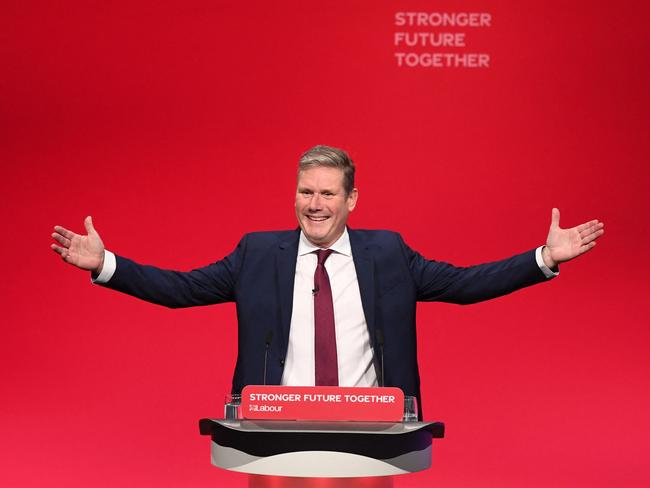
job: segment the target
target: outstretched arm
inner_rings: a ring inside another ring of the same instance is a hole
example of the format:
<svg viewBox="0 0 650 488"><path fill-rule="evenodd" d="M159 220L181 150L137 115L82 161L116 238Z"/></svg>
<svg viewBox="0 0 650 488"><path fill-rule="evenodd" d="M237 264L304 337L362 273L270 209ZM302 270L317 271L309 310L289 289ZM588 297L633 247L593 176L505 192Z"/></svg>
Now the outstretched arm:
<svg viewBox="0 0 650 488"><path fill-rule="evenodd" d="M102 240L94 228L90 215L83 221L88 235L80 235L60 226L55 226L55 231L52 235L56 242L51 245L52 250L59 254L64 261L81 269L93 272L95 278L100 276L105 267L107 272L112 269L111 274L100 281L93 281L98 284L136 297L147 301L173 308L195 306L234 301L234 286L241 256L245 238L235 251L223 259L205 267L186 272L161 269L153 266L141 265L124 257L116 256L105 250ZM106 254L107 261L103 262Z"/></svg>
<svg viewBox="0 0 650 488"><path fill-rule="evenodd" d="M64 261L81 269L90 271L99 275L103 267L104 257L104 245L92 222L92 217L89 216L85 218L84 223L87 235L80 235L75 233L60 226L55 226L55 231L51 236L56 240L58 244L52 243L51 247L53 251L59 254Z"/></svg>
<svg viewBox="0 0 650 488"><path fill-rule="evenodd" d="M546 244L542 251L542 257L546 265L550 268L554 268L559 264L570 260L592 249L596 244L595 240L604 234L604 224L595 219L572 228L564 229L559 227L560 213L557 208L552 208L552 218Z"/></svg>

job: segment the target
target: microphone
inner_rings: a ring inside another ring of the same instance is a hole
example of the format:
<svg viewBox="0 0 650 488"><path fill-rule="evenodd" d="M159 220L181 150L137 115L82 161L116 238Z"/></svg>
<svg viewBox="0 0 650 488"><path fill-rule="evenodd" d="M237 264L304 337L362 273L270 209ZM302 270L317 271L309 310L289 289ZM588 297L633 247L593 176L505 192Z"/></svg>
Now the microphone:
<svg viewBox="0 0 650 488"><path fill-rule="evenodd" d="M266 335L265 340L265 353L264 360L263 381L263 385L266 385L267 381L266 382L267 374L267 366L269 351L273 336L273 330L269 329Z"/></svg>
<svg viewBox="0 0 650 488"><path fill-rule="evenodd" d="M317 285L316 287L312 289L312 295L316 295L319 291L319 287Z"/></svg>
<svg viewBox="0 0 650 488"><path fill-rule="evenodd" d="M382 329L376 329L375 333L376 339L376 343L380 349L380 360L381 376L380 387L385 387L384 372L384 335Z"/></svg>

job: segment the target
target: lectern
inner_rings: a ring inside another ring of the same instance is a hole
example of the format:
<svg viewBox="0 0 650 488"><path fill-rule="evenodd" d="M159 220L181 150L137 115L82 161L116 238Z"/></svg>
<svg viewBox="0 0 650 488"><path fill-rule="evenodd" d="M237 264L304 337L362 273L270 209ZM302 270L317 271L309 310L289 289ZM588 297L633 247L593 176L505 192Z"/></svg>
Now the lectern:
<svg viewBox="0 0 650 488"><path fill-rule="evenodd" d="M444 438L444 424L440 422L390 422L242 420L201 419L199 425L201 434L211 436L211 459L214 466L251 475L250 486L264 486L265 477L298 477L303 481L299 485L287 478L285 483L273 478L273 483L265 486L309 486L309 479L331 478L331 483L318 482L318 486L355 486L354 479L360 480L358 486L373 486L368 477L386 477L379 486L391 486L393 475L411 473L427 469L431 466L431 451L433 438ZM337 484L335 479L346 480L345 484Z"/></svg>

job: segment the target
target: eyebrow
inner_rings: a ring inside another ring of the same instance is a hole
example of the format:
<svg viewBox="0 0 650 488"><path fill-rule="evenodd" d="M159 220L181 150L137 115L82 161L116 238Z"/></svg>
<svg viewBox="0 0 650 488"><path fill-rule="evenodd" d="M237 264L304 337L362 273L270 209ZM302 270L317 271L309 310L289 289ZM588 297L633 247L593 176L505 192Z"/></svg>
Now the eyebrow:
<svg viewBox="0 0 650 488"><path fill-rule="evenodd" d="M328 193L335 194L339 193L336 190L328 188L323 189L320 191L313 190L312 188L305 186L298 186L297 191L300 192L305 191L309 191L315 193Z"/></svg>

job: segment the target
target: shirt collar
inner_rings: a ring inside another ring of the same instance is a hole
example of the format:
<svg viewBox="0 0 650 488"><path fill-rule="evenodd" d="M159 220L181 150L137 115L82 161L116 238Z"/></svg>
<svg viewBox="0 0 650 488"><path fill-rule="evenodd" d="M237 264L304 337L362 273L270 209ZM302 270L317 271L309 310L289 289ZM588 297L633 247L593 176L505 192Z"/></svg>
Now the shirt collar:
<svg viewBox="0 0 650 488"><path fill-rule="evenodd" d="M349 257L352 255L349 235L346 227L343 233L336 242L328 248L338 253ZM316 246L307 239L302 230L301 229L298 250L298 256L309 254L323 248Z"/></svg>

